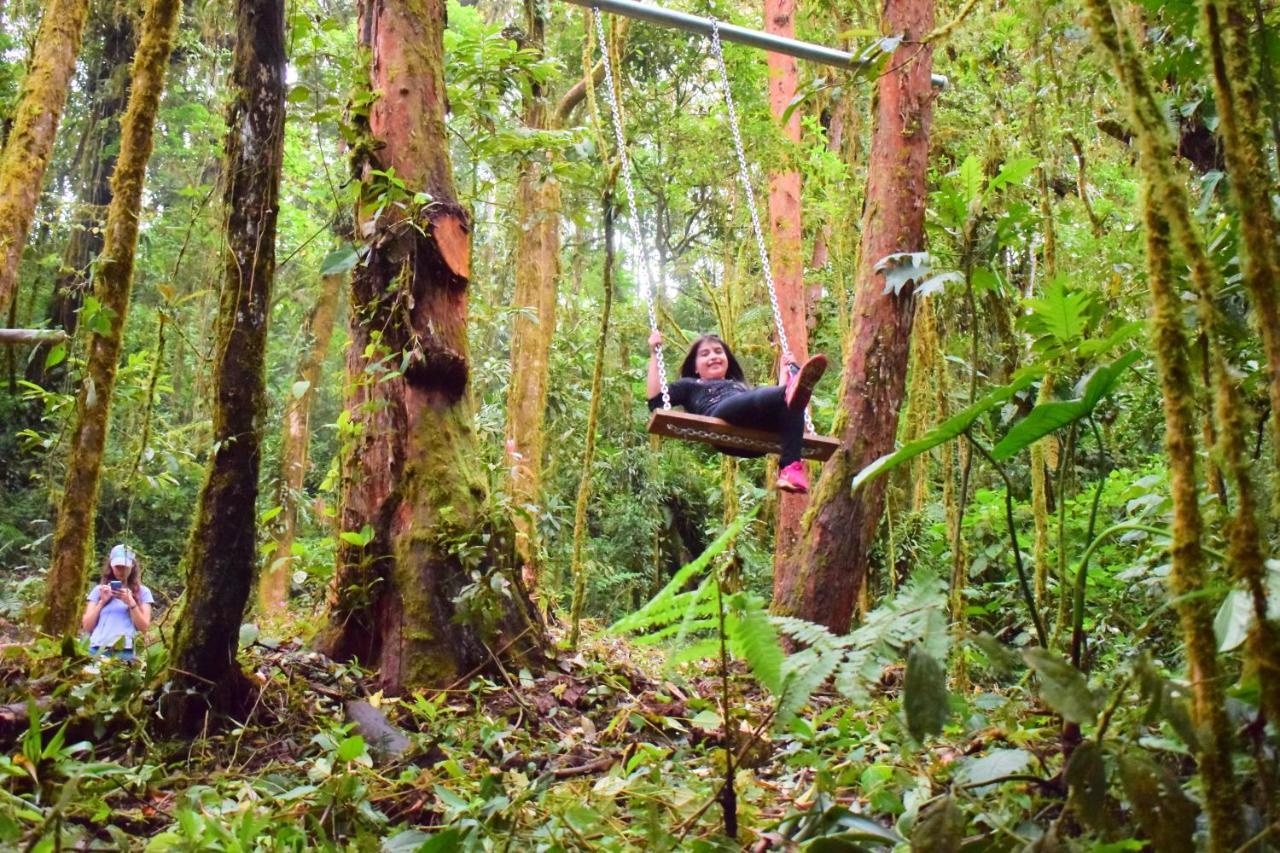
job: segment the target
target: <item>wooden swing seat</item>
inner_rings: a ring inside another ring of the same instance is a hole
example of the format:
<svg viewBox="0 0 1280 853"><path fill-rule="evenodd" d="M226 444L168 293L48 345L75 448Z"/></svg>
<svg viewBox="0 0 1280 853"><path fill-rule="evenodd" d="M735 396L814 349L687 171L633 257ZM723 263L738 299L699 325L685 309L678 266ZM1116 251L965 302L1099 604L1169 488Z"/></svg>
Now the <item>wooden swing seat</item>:
<svg viewBox="0 0 1280 853"><path fill-rule="evenodd" d="M709 444L724 452L736 455L760 455L780 453L781 445L777 434L757 429L735 426L721 419L671 410L658 409L653 411L647 427L649 433L677 439ZM841 445L837 439L806 432L803 442L802 457L807 460L827 461Z"/></svg>

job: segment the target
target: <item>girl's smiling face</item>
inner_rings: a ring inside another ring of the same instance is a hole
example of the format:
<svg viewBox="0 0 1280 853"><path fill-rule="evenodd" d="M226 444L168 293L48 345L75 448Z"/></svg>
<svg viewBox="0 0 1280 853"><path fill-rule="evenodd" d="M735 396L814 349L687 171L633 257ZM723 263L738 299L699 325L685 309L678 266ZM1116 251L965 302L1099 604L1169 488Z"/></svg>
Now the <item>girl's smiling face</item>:
<svg viewBox="0 0 1280 853"><path fill-rule="evenodd" d="M720 341L709 340L701 343L698 348L695 361L695 370L700 379L707 380L713 380L724 379L727 374L729 362L724 346Z"/></svg>

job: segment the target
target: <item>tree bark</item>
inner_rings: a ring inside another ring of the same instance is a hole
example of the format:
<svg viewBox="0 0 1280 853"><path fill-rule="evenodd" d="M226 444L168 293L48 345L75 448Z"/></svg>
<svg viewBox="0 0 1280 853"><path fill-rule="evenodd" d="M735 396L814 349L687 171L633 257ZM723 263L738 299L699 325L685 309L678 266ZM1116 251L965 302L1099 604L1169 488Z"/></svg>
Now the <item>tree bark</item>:
<svg viewBox="0 0 1280 853"><path fill-rule="evenodd" d="M79 49L89 4L88 0L48 0L39 29L32 60L22 84L12 126L0 155L0 313L7 309L16 289L18 269L53 146Z"/></svg>
<svg viewBox="0 0 1280 853"><path fill-rule="evenodd" d="M1091 29L1125 91L1129 115L1135 131L1143 176L1142 199L1147 242L1149 285L1154 306L1154 334L1160 372L1166 424L1165 449L1169 461L1174 517L1170 580L1183 632L1191 684L1193 717L1202 735L1197 757L1204 786L1210 829L1210 847L1216 851L1234 850L1242 841L1240 806L1231 764L1232 728L1225 709L1212 616L1208 600L1199 594L1206 585L1196 460L1194 396L1180 296L1174 279L1172 244L1176 236L1186 256L1200 300L1201 321L1210 337L1214 334L1214 299L1217 274L1204 250L1204 241L1191 217L1187 191L1173 170L1173 139L1142 59L1128 32L1119 23L1109 0L1087 0L1085 7ZM1232 381L1222 363L1214 364L1218 410L1231 409ZM1220 432L1229 426L1220 422Z"/></svg>
<svg viewBox="0 0 1280 853"><path fill-rule="evenodd" d="M299 367L295 383L305 383L305 389L300 396L291 396L284 417L277 505L281 507L274 548L262 576L259 587L259 598L262 609L268 613L282 613L287 603L293 544L296 536L299 500L302 494L307 467L310 432L309 417L334 329L346 275L322 276L320 291L309 322L311 342L306 356Z"/></svg>
<svg viewBox="0 0 1280 853"><path fill-rule="evenodd" d="M79 391L66 475L56 523L41 629L50 635L75 631L85 582L86 563L90 551L110 405L122 344L123 329L128 312L146 166L152 152L154 125L181 6L180 0L154 0L143 18L139 43L133 66L129 104L121 125L121 150L112 179L112 194L94 292L110 325L106 334L92 333L88 346L86 376Z"/></svg>
<svg viewBox="0 0 1280 853"><path fill-rule="evenodd" d="M1275 183L1268 163L1263 121L1263 98L1258 81L1257 58L1250 39L1250 11L1241 0L1202 0L1204 23L1213 73L1215 95L1231 192L1237 206L1244 251L1242 261L1245 285L1250 295L1267 359L1273 445L1280 452L1280 255L1276 242L1280 231L1270 195ZM1272 483L1280 494L1280 477Z"/></svg>
<svg viewBox="0 0 1280 853"><path fill-rule="evenodd" d="M781 588L775 587L774 611L816 621L841 634L848 629L855 599L866 572L869 552L884 504L884 478L878 479L854 495L849 489L855 472L892 449L905 387L914 304L912 285L886 295L883 276L873 268L885 255L922 249L929 133L932 110L931 88L932 47L918 42L933 28L933 0L887 0L883 17L884 32L906 35L878 82L865 208L862 222L858 285L854 300L850 350L845 366L835 427L843 448L829 461L817 485L801 538L794 551L795 567Z"/></svg>
<svg viewBox="0 0 1280 853"><path fill-rule="evenodd" d="M72 225L54 281L53 296L45 314L53 328L63 328L70 336L75 333L83 296L90 283L89 273L90 263L102 249L105 214L112 198L110 180L116 160L120 135L120 119L127 101L128 69L136 48L138 35L135 17L130 9L112 4L97 6L88 26L90 42L101 46L87 83L88 113L77 157L76 170L78 180ZM26 375L27 380L48 387L56 383L66 369L65 361L50 370L44 367L49 348L47 344L38 348L29 360Z"/></svg>
<svg viewBox="0 0 1280 853"><path fill-rule="evenodd" d="M781 130L789 148L781 169L770 173L768 207L771 242L771 265L785 332L794 358L801 364L808 356L808 328L803 276L803 237L801 211L801 176L791 157L791 149L800 143L800 110L794 108ZM790 555L799 537L802 517L808 504L807 495L779 491L775 531L774 576L775 595L781 589L792 566ZM767 52L768 88L771 113L779 123L794 99L798 83L797 60L790 56ZM796 0L764 0L764 31L787 38L794 38Z"/></svg>
<svg viewBox="0 0 1280 853"><path fill-rule="evenodd" d="M550 350L555 331L560 242L560 185L541 155L533 154L522 161L516 187L516 241L510 381L508 388L506 446L516 552L525 584L532 590L541 574L538 558L537 530L544 449L544 428ZM543 54L545 38L545 5L537 0L526 0L526 48ZM548 123L546 93L536 80L529 81L530 95L525 110L525 126L531 130L546 130Z"/></svg>
<svg viewBox="0 0 1280 853"><path fill-rule="evenodd" d="M579 640L581 615L586 593L586 571L583 562L583 552L586 535L587 510L590 499L596 435L603 381L603 371L612 306L614 255L614 213L612 196L613 186L608 184L602 200L602 212L605 248L604 266L602 271L603 299L600 324L596 345L584 450L575 510L571 557L571 576L573 580L570 621L570 648L576 648Z"/></svg>
<svg viewBox="0 0 1280 853"><path fill-rule="evenodd" d="M171 651L171 674L177 695L190 688L171 717L175 726L189 731L199 726L207 702L218 710L235 710L243 696L247 681L236 665L239 630L252 585L256 560L256 516L262 421L265 415L265 358L271 291L275 270L275 244L284 141L285 93L284 0L239 0L236 6L236 35L231 78L234 97L229 110L225 186L226 244L213 366L213 450L184 558L187 569L186 609L176 628Z"/></svg>
<svg viewBox="0 0 1280 853"><path fill-rule="evenodd" d="M340 521L344 532L369 531L369 538L350 537L340 545L328 627L319 640L329 654L379 668L384 690L450 683L492 662L498 647L530 663L544 636L518 576L507 578L500 563L510 554L505 520L486 512L486 486L477 465L472 407L468 398L469 363L466 334L470 252L469 216L456 199L446 137L443 38L445 7L443 0L362 0L357 32L372 58L370 88L379 94L369 112L367 157L357 164L363 194L357 209L357 233L369 239L369 256L353 275L347 412ZM401 209L389 204L373 219L371 203L393 190L377 173L392 170L409 191L429 194Z"/></svg>

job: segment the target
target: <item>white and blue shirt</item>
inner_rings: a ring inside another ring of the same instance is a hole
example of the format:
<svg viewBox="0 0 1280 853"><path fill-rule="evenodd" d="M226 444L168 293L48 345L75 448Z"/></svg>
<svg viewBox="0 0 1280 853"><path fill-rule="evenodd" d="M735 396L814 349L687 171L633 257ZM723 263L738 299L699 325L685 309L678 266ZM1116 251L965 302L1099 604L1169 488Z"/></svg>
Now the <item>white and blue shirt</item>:
<svg viewBox="0 0 1280 853"><path fill-rule="evenodd" d="M120 638L124 638L123 648L132 649L134 636L138 630L133 623L128 606L123 600L113 598L102 608L96 625L90 636L90 647L114 647ZM148 587L142 585L135 601L139 604L153 604L154 598ZM87 601L94 604L99 600L100 588L96 584L88 594Z"/></svg>

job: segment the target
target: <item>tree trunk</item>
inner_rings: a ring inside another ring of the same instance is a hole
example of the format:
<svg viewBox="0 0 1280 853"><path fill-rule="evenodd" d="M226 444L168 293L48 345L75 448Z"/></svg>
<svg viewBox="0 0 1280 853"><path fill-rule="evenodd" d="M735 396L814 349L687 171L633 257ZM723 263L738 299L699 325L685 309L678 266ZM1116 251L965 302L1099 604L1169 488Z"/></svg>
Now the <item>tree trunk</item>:
<svg viewBox="0 0 1280 853"><path fill-rule="evenodd" d="M604 230L605 254L602 276L603 290L603 302L596 346L584 450L575 510L571 558L571 576L574 583L570 619L570 648L576 648L579 640L581 614L586 592L586 572L581 559L586 535L586 517L590 497L596 434L597 429L609 324L611 316L613 288L614 246L614 217L611 185L606 188L602 202Z"/></svg>
<svg viewBox="0 0 1280 853"><path fill-rule="evenodd" d="M536 153L522 162L516 188L516 218L517 236L510 381L508 389L506 445L516 550L525 584L532 590L541 574L538 556L537 527L544 448L544 427L550 352L556 324L556 305L560 244L560 185ZM545 24L543 3L531 1L526 3L526 48L543 53ZM548 127L547 104L541 84L530 80L530 98L525 111L525 125L531 130L544 130Z"/></svg>
<svg viewBox="0 0 1280 853"><path fill-rule="evenodd" d="M369 239L369 257L353 274L347 415L352 426L345 438L340 524L344 532L370 531L340 544L329 623L319 642L334 658L354 658L380 669L382 688L394 692L413 686L448 684L491 662L504 647L512 656L529 658L543 645L542 632L519 578L504 577L505 520L486 512L486 487L477 465L472 407L467 396L469 365L466 331L470 254L469 217L456 199L446 137L443 40L444 0L362 0L357 31L371 54L371 90L380 93L368 113L368 157L357 165L362 183L356 231ZM393 169L410 193L428 193L427 201L402 209L387 204L377 219L368 215L376 198L395 189L376 173Z"/></svg>
<svg viewBox="0 0 1280 853"><path fill-rule="evenodd" d="M138 33L132 11L103 3L89 23L90 39L102 47L87 84L89 109L77 159L78 186L71 229L54 282L53 297L45 313L52 327L65 329L70 336L75 333L84 293L90 283L89 273L90 263L102 249L105 214L112 198L110 180L116 160L120 136L120 119L127 101L128 69L136 48ZM65 361L51 370L44 368L49 345L41 345L28 362L26 379L51 388L66 370Z"/></svg>
<svg viewBox="0 0 1280 853"><path fill-rule="evenodd" d="M829 461L817 486L790 572L775 584L774 611L816 621L841 634L848 629L855 599L867 570L868 555L883 507L885 479L880 478L854 495L849 488L856 471L892 449L905 386L914 303L911 284L897 294L885 294L883 276L873 268L885 255L922 249L929 133L933 98L930 87L932 47L917 43L933 28L933 0L888 0L882 21L885 33L906 35L878 83L865 209L862 222L858 286L854 301L850 351L845 366L835 427L842 440L841 450Z"/></svg>
<svg viewBox="0 0 1280 853"><path fill-rule="evenodd" d="M1213 70L1214 87L1230 187L1238 209L1243 249L1243 278L1250 296L1267 358L1274 452L1280 453L1280 251L1276 244L1280 229L1270 197L1274 182L1268 163L1263 126L1262 96L1258 81L1257 58L1250 40L1250 11L1242 0L1203 0L1203 18ZM1280 477L1272 482L1280 493Z"/></svg>
<svg viewBox="0 0 1280 853"><path fill-rule="evenodd" d="M1154 330L1166 419L1166 455L1169 460L1174 517L1170 580L1184 636L1191 685L1193 718L1202 734L1198 756L1210 826L1210 847L1216 851L1234 850L1242 841L1240 805L1231 765L1232 728L1226 713L1218 666L1212 610L1203 595L1205 567L1201 541L1203 531L1196 466L1194 395L1188 356L1188 343L1181 317L1182 305L1173 275L1172 239L1176 235L1186 255L1200 299L1201 320L1212 337L1216 272L1204 250L1204 243L1192 218L1185 188L1173 171L1173 140L1141 57L1130 36L1117 21L1109 0L1086 0L1086 10L1092 30L1125 91L1129 115L1138 143L1143 179L1143 207L1147 238L1149 284L1154 304ZM1231 394L1231 380L1222 364L1215 365L1219 409Z"/></svg>
<svg viewBox="0 0 1280 853"><path fill-rule="evenodd" d="M89 4L88 0L48 0L40 25L32 60L22 84L12 126L0 155L0 312L4 311L15 294L18 269L47 167L51 157L56 133L81 44L82 33Z"/></svg>
<svg viewBox="0 0 1280 853"><path fill-rule="evenodd" d="M252 586L256 557L256 515L262 421L265 415L265 358L271 291L275 270L275 243L284 142L285 92L284 0L239 0L236 7L236 35L231 78L234 99L229 110L225 185L226 245L213 366L213 450L184 558L187 569L187 607L177 625L170 655L174 685L195 691L175 712L175 725L188 731L199 725L205 707L200 695L216 709L235 710L248 683L236 665L239 629Z"/></svg>
<svg viewBox="0 0 1280 853"><path fill-rule="evenodd" d="M779 170L770 173L768 207L771 241L771 265L786 336L796 362L803 363L808 353L808 329L803 277L803 238L801 212L801 175L788 155ZM775 538L775 596L788 572L791 551L799 537L802 517L808 504L807 495L779 491ZM775 120L780 123L795 97L798 77L796 58L770 52L766 54L768 68L770 109ZM764 22L766 32L794 39L796 0L764 0ZM782 129L789 150L800 143L800 110L794 108Z"/></svg>
<svg viewBox="0 0 1280 853"><path fill-rule="evenodd" d="M281 507L274 549L261 578L259 589L260 606L267 613L281 613L285 608L288 596L292 549L296 534L299 500L302 494L307 467L310 432L309 417L334 329L345 275L322 276L320 291L309 322L311 343L307 355L299 367L295 383L306 383L302 394L290 397L284 417L277 505Z"/></svg>
<svg viewBox="0 0 1280 853"><path fill-rule="evenodd" d="M41 629L50 634L64 634L76 629L91 542L110 405L122 344L122 334L128 311L146 165L152 152L154 126L181 5L180 0L154 0L143 18L139 44L132 68L129 104L121 125L121 149L112 180L113 197L107 216L103 251L100 257L94 292L110 325L106 334L93 333L88 344L86 376L78 394L76 416L63 491L59 505Z"/></svg>

